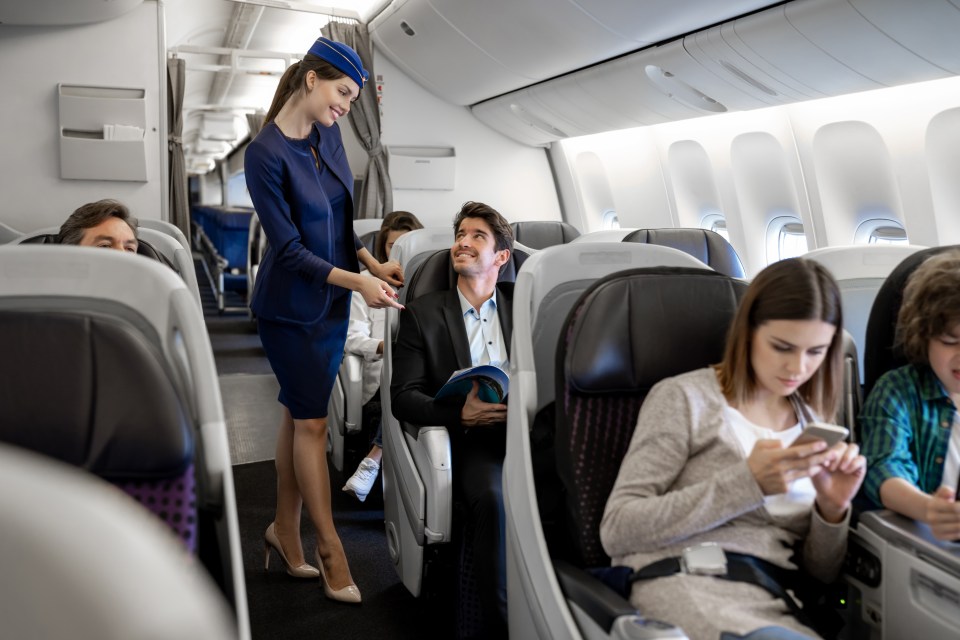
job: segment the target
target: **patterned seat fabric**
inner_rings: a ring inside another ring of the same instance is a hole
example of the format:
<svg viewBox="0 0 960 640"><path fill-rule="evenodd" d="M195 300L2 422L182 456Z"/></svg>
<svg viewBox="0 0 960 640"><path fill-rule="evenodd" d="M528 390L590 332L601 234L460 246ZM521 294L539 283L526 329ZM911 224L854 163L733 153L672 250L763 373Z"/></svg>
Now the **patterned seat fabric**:
<svg viewBox="0 0 960 640"><path fill-rule="evenodd" d="M557 351L555 448L557 472L566 491L566 524L570 561L584 567L605 566L611 563L599 540L599 526L606 502L631 439L640 407L652 387L662 379L721 361L726 332L747 284L709 270L677 268L647 268L621 272L595 282L573 307L562 332Z"/></svg>

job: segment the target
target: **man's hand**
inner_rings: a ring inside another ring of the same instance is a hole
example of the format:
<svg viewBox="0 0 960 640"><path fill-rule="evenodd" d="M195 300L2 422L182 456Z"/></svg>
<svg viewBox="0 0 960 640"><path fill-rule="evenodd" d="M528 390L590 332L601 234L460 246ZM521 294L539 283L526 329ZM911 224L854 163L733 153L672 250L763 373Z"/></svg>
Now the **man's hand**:
<svg viewBox="0 0 960 640"><path fill-rule="evenodd" d="M505 422L507 417L507 406L502 404L494 404L485 402L479 399L479 383L474 379L472 388L466 397L466 401L461 411L461 425L466 428L479 427L486 427Z"/></svg>

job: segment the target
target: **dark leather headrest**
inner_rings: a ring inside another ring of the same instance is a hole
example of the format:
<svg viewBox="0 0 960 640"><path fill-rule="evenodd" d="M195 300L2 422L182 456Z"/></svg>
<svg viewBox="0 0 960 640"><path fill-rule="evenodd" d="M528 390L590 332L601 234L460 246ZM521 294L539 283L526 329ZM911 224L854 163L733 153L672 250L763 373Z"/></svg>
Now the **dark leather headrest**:
<svg viewBox="0 0 960 640"><path fill-rule="evenodd" d="M570 224L559 221L524 221L511 224L516 242L520 243L533 249L543 249L548 247L567 243L580 236L580 232Z"/></svg>
<svg viewBox="0 0 960 640"><path fill-rule="evenodd" d="M0 310L0 376L5 381L0 387L0 440L39 452L111 479L165 478L182 474L193 457L193 438L188 415L172 382L158 347L126 320L102 315L67 312Z"/></svg>
<svg viewBox="0 0 960 640"><path fill-rule="evenodd" d="M405 285L407 289L405 301L409 302L428 293L451 289L456 286L457 276L451 264L449 248L436 251L423 261L409 279ZM510 260L503 267L498 277L498 282L515 282L517 272L524 261L530 256L525 252L516 250L511 253Z"/></svg>
<svg viewBox="0 0 960 640"><path fill-rule="evenodd" d="M907 360L900 349L894 348L897 318L903 300L903 290L909 278L920 264L932 256L948 250L959 249L960 245L949 245L925 249L910 255L894 268L881 286L872 305L866 329L864 359L864 385L863 394L865 398L881 375L890 370L907 364Z"/></svg>
<svg viewBox="0 0 960 640"><path fill-rule="evenodd" d="M717 233L709 230L696 228L666 228L662 229L639 229L627 235L622 241L660 245L677 249L691 255L718 272L735 278L745 278L745 272L738 255L730 243Z"/></svg>
<svg viewBox="0 0 960 640"><path fill-rule="evenodd" d="M600 280L587 290L572 311L569 337L563 375L568 385L578 392L586 394L627 393L648 388L665 378L721 361L725 340L725 334L747 285L743 282L709 270L659 267L625 271Z"/></svg>

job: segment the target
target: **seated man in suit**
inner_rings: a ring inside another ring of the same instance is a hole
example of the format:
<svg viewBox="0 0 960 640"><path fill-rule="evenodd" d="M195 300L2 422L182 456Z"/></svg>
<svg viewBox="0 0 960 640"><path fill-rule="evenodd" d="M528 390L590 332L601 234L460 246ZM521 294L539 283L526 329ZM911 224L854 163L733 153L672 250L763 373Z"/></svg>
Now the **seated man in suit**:
<svg viewBox="0 0 960 640"><path fill-rule="evenodd" d="M115 200L106 199L84 205L75 210L61 226L58 236L58 242L62 244L107 248L136 253L138 245L136 229L136 222L125 205Z"/></svg>
<svg viewBox="0 0 960 640"><path fill-rule="evenodd" d="M506 637L505 521L502 494L502 466L505 450L507 406L480 401L477 382L466 398L437 400L433 397L454 371L482 364L494 364L506 370L511 332L512 284L497 284L499 272L511 257L514 236L508 223L497 211L482 203L467 202L454 220L455 241L450 251L451 262L458 277L455 289L428 294L408 303L400 314L399 331L393 354L393 378L391 389L394 415L401 421L424 425L443 425L450 431L455 497L466 507L465 531L470 532L480 593L484 637Z"/></svg>

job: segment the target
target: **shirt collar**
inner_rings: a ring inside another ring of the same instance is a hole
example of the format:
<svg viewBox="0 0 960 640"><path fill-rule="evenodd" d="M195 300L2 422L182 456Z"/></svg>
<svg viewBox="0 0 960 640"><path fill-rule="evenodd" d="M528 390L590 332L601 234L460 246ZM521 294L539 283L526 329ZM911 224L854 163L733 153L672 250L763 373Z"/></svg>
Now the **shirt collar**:
<svg viewBox="0 0 960 640"><path fill-rule="evenodd" d="M472 304L468 301L458 287L455 287L459 298L462 315L466 316L473 308ZM492 305L493 310L497 310L497 291L494 289L493 295L481 305L481 309L488 304Z"/></svg>

